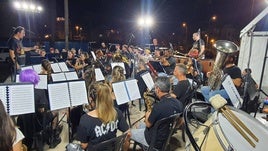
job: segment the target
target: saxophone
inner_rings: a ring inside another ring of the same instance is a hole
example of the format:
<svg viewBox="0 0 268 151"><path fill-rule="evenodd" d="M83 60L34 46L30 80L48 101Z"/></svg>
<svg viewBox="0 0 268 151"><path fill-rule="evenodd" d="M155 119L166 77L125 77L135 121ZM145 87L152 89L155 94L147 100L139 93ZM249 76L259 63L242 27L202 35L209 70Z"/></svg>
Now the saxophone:
<svg viewBox="0 0 268 151"><path fill-rule="evenodd" d="M225 40L219 40L215 42L214 46L217 50L217 53L213 68L212 73L209 78L208 81L208 85L210 86L211 90L215 90L219 88L221 84L222 68L223 64L225 60L228 55L236 52L240 49L238 47L235 43Z"/></svg>
<svg viewBox="0 0 268 151"><path fill-rule="evenodd" d="M151 111L154 103L158 100L153 90L149 91L148 88L146 92L144 92L143 96L146 104L147 110L147 111Z"/></svg>

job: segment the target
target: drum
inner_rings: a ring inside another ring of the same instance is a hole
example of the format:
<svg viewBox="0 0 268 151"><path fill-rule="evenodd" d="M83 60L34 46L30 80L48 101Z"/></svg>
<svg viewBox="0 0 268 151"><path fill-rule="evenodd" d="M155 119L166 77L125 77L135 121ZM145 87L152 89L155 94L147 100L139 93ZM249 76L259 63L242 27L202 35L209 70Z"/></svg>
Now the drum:
<svg viewBox="0 0 268 151"><path fill-rule="evenodd" d="M200 60L200 64L202 65L203 69L202 71L205 73L206 73L213 70L214 60L208 59L203 59L205 60Z"/></svg>
<svg viewBox="0 0 268 151"><path fill-rule="evenodd" d="M206 126L200 126L193 134L194 139L196 143L201 149L201 151L226 151L230 150L241 151L262 151L267 150L268 129L256 119L244 112L235 108L229 107L232 112L248 127L259 140L258 143L252 138L248 135L257 147L253 148L246 140L230 123L222 114L223 113L215 112L212 115L205 123ZM187 144L187 150L194 150L190 143Z"/></svg>

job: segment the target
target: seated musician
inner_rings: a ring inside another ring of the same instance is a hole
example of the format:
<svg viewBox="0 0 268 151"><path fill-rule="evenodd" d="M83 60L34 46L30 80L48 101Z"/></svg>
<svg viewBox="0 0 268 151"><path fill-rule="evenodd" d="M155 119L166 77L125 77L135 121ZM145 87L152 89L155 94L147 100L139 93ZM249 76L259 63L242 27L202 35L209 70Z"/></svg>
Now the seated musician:
<svg viewBox="0 0 268 151"><path fill-rule="evenodd" d="M241 72L240 68L235 65L235 56L233 55L229 55L226 59L224 65L223 73L226 74L230 75L231 78L238 91L241 91L241 87L242 81ZM208 86L205 86L201 88L202 95L204 96L205 100L206 101L208 102L211 97L217 94L220 94L223 98L227 99L229 105L233 105L232 104L229 99L230 99L225 89L221 86L222 87L218 90L210 90L212 89ZM207 76L210 77L211 74L214 74L210 72L209 71Z"/></svg>
<svg viewBox="0 0 268 151"><path fill-rule="evenodd" d="M139 143L144 144L150 144L152 138L151 138L156 122L162 119L170 116L177 113L181 113L183 110L183 106L181 102L180 102L176 99L172 97L171 96L169 92L171 87L170 80L168 77L158 77L155 82L155 91L156 95L160 100L158 103L154 104L152 109L148 109L148 110L145 114L145 120L143 125L141 125L139 129L132 129L131 132L131 139ZM156 138L156 142L154 147L157 149L161 149L163 145L163 143L168 137L167 129L159 129Z"/></svg>
<svg viewBox="0 0 268 151"><path fill-rule="evenodd" d="M90 146L93 145L97 144L110 139L116 137L117 132L118 128L121 131L130 135L129 131L129 127L126 121L123 117L122 112L114 107L113 105L113 101L111 93L111 88L106 84L98 84L97 89L96 108L92 111L89 112L81 117L79 125L77 132L77 139L82 142L81 143L81 148L90 150ZM128 143L126 143L125 149L128 148Z"/></svg>
<svg viewBox="0 0 268 151"><path fill-rule="evenodd" d="M41 70L40 74L44 74L47 75L47 81L48 83L52 83L53 82L51 74L53 73L53 72L50 61L46 59L43 59L41 63Z"/></svg>
<svg viewBox="0 0 268 151"><path fill-rule="evenodd" d="M67 53L67 57L66 64L69 69L70 69L70 68L74 70L74 68L76 61L75 55L72 51L68 51Z"/></svg>
<svg viewBox="0 0 268 151"><path fill-rule="evenodd" d="M205 45L204 41L200 38L200 34L197 32L195 33L193 33L193 37L192 37L194 41L193 45L191 49L187 55L188 56L192 58L196 58L195 59L199 58L203 59L204 58L203 55L205 51Z"/></svg>
<svg viewBox="0 0 268 151"><path fill-rule="evenodd" d="M171 75L173 74L174 69L176 65L176 60L173 56L172 50L170 48L169 50L165 50L164 53L164 57L161 58L161 61L162 65L164 68L166 72L166 74Z"/></svg>
<svg viewBox="0 0 268 151"><path fill-rule="evenodd" d="M42 131L44 127L51 123L53 119L57 119L57 113L55 113L47 112L48 108L48 101L45 90L43 89L36 89L35 87L34 91L35 111L36 109L35 113L21 115L19 116L17 121L18 125L25 136L24 142L27 146L30 150L31 149L34 137L34 135L38 132ZM29 82L35 85L36 86L39 82L40 79L39 76L34 70L30 69L25 69L27 70L22 70L19 77L20 82ZM62 130L62 127L57 127L57 120L53 121L52 126L53 131L52 134L50 142L49 141L50 148L54 148L55 147L61 142L61 137L60 139L59 135Z"/></svg>
<svg viewBox="0 0 268 151"><path fill-rule="evenodd" d="M173 73L175 77L179 80L178 84L174 86L173 91L173 93L171 95L175 98L176 98L180 101L181 101L184 106L186 106L185 101L186 101L184 97L189 93L191 92L191 85L189 81L186 76L187 69L185 65L181 63L177 64L175 68Z"/></svg>

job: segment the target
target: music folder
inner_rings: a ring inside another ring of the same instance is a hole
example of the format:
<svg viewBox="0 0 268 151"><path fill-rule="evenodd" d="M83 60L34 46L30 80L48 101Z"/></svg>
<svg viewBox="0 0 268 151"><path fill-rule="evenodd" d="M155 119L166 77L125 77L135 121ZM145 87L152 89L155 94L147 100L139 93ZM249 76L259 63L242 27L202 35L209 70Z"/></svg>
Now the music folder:
<svg viewBox="0 0 268 151"><path fill-rule="evenodd" d="M58 83L48 84L48 90L50 105L50 109L52 110L56 110L69 107L85 104L87 104L88 103L87 94L86 88L85 81L68 81L70 82L66 82Z"/></svg>
<svg viewBox="0 0 268 151"><path fill-rule="evenodd" d="M75 71L73 72L65 72L55 73L51 74L51 75L53 82L66 81L74 80L78 80L79 79L76 72Z"/></svg>
<svg viewBox="0 0 268 151"><path fill-rule="evenodd" d="M6 111L10 116L17 115L25 114L29 113L33 113L35 112L34 93L34 86L33 84L25 83L16 83L14 84L10 84L0 85L0 98L1 100L4 105Z"/></svg>
<svg viewBox="0 0 268 151"><path fill-rule="evenodd" d="M69 70L66 64L64 63L66 62L61 62L57 63L52 63L51 66L54 73L63 72L68 72Z"/></svg>
<svg viewBox="0 0 268 151"><path fill-rule="evenodd" d="M123 62L115 62L111 63L112 70L115 66L121 66L124 70L124 74L126 74L125 66Z"/></svg>
<svg viewBox="0 0 268 151"><path fill-rule="evenodd" d="M41 74L39 74L39 77L40 79L38 83L35 87L37 89L47 89L47 75ZM17 73L16 78L16 83L21 83L19 79L19 75Z"/></svg>
<svg viewBox="0 0 268 151"><path fill-rule="evenodd" d="M160 72L166 73L165 69L163 67L159 61L149 61L149 62L158 73L162 73Z"/></svg>
<svg viewBox="0 0 268 151"><path fill-rule="evenodd" d="M154 87L154 82L150 73L148 72L146 72L141 75L141 76L147 87L150 92Z"/></svg>
<svg viewBox="0 0 268 151"><path fill-rule="evenodd" d="M105 79L102 72L100 68L95 68L95 75L96 81L101 81L105 80Z"/></svg>
<svg viewBox="0 0 268 151"><path fill-rule="evenodd" d="M118 105L120 105L128 102L134 100L141 98L138 85L137 84L137 80L135 79L130 79L132 80L128 80L119 82L112 83L113 91L115 95L116 100Z"/></svg>

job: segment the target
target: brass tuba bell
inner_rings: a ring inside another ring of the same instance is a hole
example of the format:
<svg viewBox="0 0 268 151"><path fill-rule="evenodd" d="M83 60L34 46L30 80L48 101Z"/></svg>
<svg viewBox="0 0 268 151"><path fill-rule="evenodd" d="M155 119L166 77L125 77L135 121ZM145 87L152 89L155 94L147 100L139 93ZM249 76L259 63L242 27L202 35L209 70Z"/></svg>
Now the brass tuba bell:
<svg viewBox="0 0 268 151"><path fill-rule="evenodd" d="M222 69L221 71L224 62L228 54L231 54L237 52L239 49L239 47L234 43L230 41L224 40L217 40L213 46L217 49L217 53L212 73L209 78L208 80L208 84L212 90L214 90L220 87L221 81Z"/></svg>

